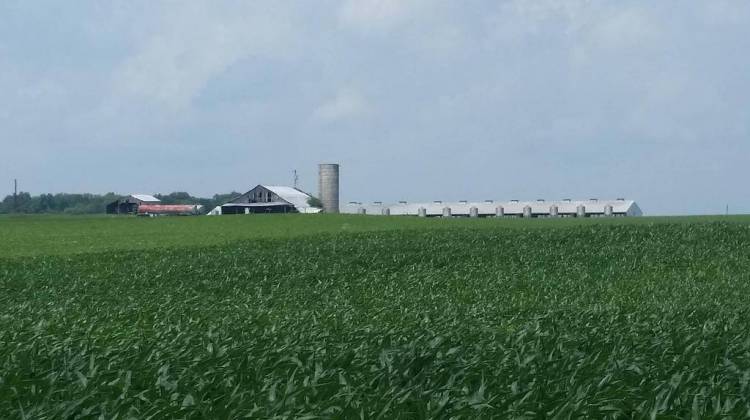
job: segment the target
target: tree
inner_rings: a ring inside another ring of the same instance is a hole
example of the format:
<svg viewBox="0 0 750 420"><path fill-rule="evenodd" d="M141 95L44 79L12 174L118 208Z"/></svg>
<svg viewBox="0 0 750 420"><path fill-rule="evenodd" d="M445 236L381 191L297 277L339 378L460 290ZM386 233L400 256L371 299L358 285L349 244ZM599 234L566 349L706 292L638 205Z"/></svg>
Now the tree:
<svg viewBox="0 0 750 420"><path fill-rule="evenodd" d="M310 196L307 201L308 205L315 208L323 208L323 204L321 200L319 198L312 196Z"/></svg>
<svg viewBox="0 0 750 420"><path fill-rule="evenodd" d="M103 213L107 204L116 200L122 196L110 192L103 195L93 194L69 194L65 193L51 194L43 194L36 196L32 196L27 192L19 192L16 204L13 195L6 196L0 203L0 213L53 213L90 214ZM165 204L199 204L204 206L204 210L208 212L216 206L223 204L241 194L234 192L227 194L217 194L210 198L191 197L187 192L175 192L167 195L156 195Z"/></svg>

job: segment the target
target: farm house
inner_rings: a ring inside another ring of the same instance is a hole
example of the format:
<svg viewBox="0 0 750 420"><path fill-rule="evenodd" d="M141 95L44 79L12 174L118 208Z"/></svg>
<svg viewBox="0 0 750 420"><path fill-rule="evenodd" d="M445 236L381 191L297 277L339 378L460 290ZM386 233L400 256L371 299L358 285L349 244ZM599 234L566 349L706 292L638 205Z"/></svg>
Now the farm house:
<svg viewBox="0 0 750 420"><path fill-rule="evenodd" d="M316 213L320 212L320 208L312 207L308 202L312 196L309 194L296 188L285 186L277 186L257 185L256 187L224 204L216 207L208 215L243 214L266 213Z"/></svg>
<svg viewBox="0 0 750 420"><path fill-rule="evenodd" d="M642 216L642 211L634 200L621 199L611 200L601 200L597 199L548 201L544 200L528 201L513 200L504 202L491 200L479 202L464 201L452 202L435 201L424 203L409 203L405 201L389 204L378 202L369 203L351 202L341 206L341 212L351 214L392 215L407 215L429 217L449 216L480 217L496 216L503 217L524 217L528 218L547 217L607 217Z"/></svg>
<svg viewBox="0 0 750 420"><path fill-rule="evenodd" d="M145 204L158 204L162 202L152 195L144 194L132 194L128 196L114 201L106 206L106 214L136 214L140 205Z"/></svg>

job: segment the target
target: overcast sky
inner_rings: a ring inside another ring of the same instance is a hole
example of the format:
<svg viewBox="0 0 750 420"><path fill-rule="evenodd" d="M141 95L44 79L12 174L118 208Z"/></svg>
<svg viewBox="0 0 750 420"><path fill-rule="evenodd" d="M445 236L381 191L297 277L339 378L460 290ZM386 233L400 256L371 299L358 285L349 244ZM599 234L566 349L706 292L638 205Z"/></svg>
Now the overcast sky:
<svg viewBox="0 0 750 420"><path fill-rule="evenodd" d="M610 198L634 198L648 214L723 213L726 203L732 212L750 212L750 1L481 1L363 0L341 1L52 1L2 0L0 8L0 196L12 192L12 179L17 176L22 190L33 192L189 192L195 195L247 190L258 183L290 185L294 168L299 171L302 189L316 193L319 162L340 162L342 201Z"/></svg>

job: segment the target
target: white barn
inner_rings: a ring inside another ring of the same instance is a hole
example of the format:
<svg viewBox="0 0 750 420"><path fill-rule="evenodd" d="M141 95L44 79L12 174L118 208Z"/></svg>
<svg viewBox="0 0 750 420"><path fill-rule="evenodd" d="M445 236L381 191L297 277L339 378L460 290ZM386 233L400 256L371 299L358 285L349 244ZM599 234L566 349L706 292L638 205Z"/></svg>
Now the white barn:
<svg viewBox="0 0 750 420"><path fill-rule="evenodd" d="M428 217L447 216L486 217L490 216L511 217L565 217L642 216L643 213L635 201L623 199L605 200L594 199L586 200L574 200L566 199L557 201L538 200L534 201L521 201L517 200L505 201L488 200L480 202L463 201L453 202L446 202L440 201L411 203L403 201L396 203L372 202L374 203L350 202L341 206L341 213L356 214L385 215L407 215Z"/></svg>
<svg viewBox="0 0 750 420"><path fill-rule="evenodd" d="M316 213L320 212L320 208L312 207L308 202L312 195L296 188L284 186L279 186L257 185L256 187L224 204L213 209L208 215L237 214L272 213Z"/></svg>

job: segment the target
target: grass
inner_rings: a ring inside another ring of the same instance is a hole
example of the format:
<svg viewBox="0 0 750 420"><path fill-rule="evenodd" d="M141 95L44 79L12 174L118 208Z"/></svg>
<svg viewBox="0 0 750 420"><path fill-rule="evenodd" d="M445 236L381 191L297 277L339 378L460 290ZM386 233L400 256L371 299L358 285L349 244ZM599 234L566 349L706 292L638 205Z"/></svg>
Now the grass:
<svg viewBox="0 0 750 420"><path fill-rule="evenodd" d="M0 219L5 257L0 263L0 418L456 418L740 418L750 416L750 304L750 218L705 218L593 220L430 220L356 216L240 217L158 219L29 217Z"/></svg>
<svg viewBox="0 0 750 420"><path fill-rule="evenodd" d="M750 223L749 216L708 216L599 219L537 219L533 220L515 219L471 219L457 218L446 220L409 217L392 217L348 215L266 215L260 216L184 217L143 218L116 216L22 215L0 215L0 258L5 257L56 255L123 250L140 250L169 247L206 246L224 245L233 241L270 238L291 238L329 233L343 233L458 228L483 229L525 229L618 224L658 224L669 223L690 224L723 221L731 223Z"/></svg>

